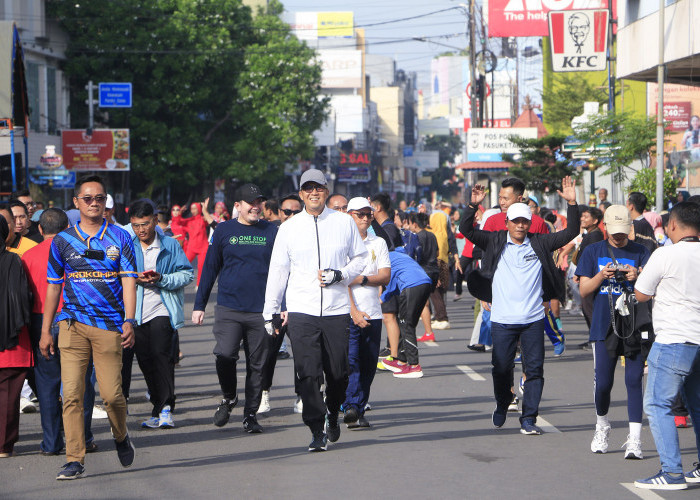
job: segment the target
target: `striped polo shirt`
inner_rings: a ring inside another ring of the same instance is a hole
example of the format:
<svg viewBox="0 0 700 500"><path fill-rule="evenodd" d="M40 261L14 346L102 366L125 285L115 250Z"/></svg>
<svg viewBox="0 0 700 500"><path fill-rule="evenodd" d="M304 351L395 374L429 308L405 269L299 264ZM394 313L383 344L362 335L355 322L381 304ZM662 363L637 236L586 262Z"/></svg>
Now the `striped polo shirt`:
<svg viewBox="0 0 700 500"><path fill-rule="evenodd" d="M51 284L60 284L65 282L63 294L64 301L63 310L56 316L56 321L70 319L105 330L121 332L124 319L123 289L119 277L137 277L137 271L132 240L126 231L104 221L98 233L92 237L86 234L77 224L56 235L52 241L47 272L47 281ZM98 259L86 258L84 254L87 249L95 251L102 251L102 258Z"/></svg>

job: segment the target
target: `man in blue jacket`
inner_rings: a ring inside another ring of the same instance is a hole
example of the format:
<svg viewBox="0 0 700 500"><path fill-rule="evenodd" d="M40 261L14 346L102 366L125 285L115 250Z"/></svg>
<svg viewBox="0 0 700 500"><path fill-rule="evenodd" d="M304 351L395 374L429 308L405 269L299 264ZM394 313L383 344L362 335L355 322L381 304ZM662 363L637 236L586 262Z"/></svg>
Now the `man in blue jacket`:
<svg viewBox="0 0 700 500"><path fill-rule="evenodd" d="M151 418L141 423L144 428L174 428L171 412L175 403L173 343L175 332L184 325L184 287L194 279L193 269L179 243L175 239L156 233L157 217L153 204L146 200L138 200L131 205L129 211L131 227L134 232L134 254L138 270L136 313L135 318L138 325L135 329L136 342L134 348L139 366L144 375L153 407Z"/></svg>
<svg viewBox="0 0 700 500"><path fill-rule="evenodd" d="M263 429L256 419L262 396L264 369L273 338L268 335L262 314L271 256L278 229L276 225L261 219L264 197L257 185L245 184L236 191L234 208L239 212L238 218L218 224L207 253L192 315L193 324L202 324L206 305L215 281L219 276L219 282L213 332L216 340L214 351L216 358L216 369L223 395L222 401L214 416L214 424L220 428L228 423L231 411L238 401L236 366L242 339L246 357L245 403L243 426L247 433L261 433Z"/></svg>

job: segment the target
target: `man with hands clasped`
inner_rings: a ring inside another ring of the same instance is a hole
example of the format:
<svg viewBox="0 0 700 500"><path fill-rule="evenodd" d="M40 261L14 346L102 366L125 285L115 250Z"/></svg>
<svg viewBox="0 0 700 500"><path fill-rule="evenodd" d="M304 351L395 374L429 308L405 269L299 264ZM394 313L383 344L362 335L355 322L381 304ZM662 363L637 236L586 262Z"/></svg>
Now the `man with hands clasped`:
<svg viewBox="0 0 700 500"><path fill-rule="evenodd" d="M543 303L561 295L562 282L557 277L552 252L566 244L578 235L579 224L569 224L566 230L550 234L530 234L532 213L525 203L514 203L507 209L506 222L507 231L482 231L473 226L474 215L486 194L483 186L476 184L472 190L471 199L460 225L460 233L485 251L479 273L471 273L469 280L470 292L478 299L491 303L491 313L493 344L492 358L494 391L497 405L492 417L494 426L499 428L504 425L509 405L512 399L511 386L517 342L521 343L523 366L526 377L520 422L522 434L537 435L543 431L535 425L543 387L544 339L544 325L545 311ZM571 222L580 220L576 202L575 183L570 177L564 177L559 195L568 202L567 217Z"/></svg>
<svg viewBox="0 0 700 500"><path fill-rule="evenodd" d="M303 406L302 418L313 434L309 451L326 451L327 441L336 442L339 438L338 414L348 383L348 331L350 316L348 285L364 270L367 251L356 225L351 216L326 207L328 192L326 177L322 171L310 169L301 176L299 194L305 205L304 210L281 225L275 243L270 264L263 314L268 330L273 332L272 315L279 313L284 294L288 313L288 332L294 352L294 368L299 381ZM326 388L325 402L320 390L325 375Z"/></svg>

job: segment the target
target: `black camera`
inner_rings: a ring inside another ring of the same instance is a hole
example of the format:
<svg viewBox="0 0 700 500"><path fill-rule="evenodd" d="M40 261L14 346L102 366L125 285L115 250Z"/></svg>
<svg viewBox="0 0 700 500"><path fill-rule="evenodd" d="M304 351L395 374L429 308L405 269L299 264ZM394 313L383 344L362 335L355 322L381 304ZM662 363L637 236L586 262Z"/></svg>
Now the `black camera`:
<svg viewBox="0 0 700 500"><path fill-rule="evenodd" d="M104 260L105 256L105 254L103 250L86 249L83 255L83 257L87 259L98 260Z"/></svg>
<svg viewBox="0 0 700 500"><path fill-rule="evenodd" d="M626 276L627 272L624 265L617 263L619 264L613 264L612 267L614 269L614 273L613 278L615 282L623 282L627 280Z"/></svg>

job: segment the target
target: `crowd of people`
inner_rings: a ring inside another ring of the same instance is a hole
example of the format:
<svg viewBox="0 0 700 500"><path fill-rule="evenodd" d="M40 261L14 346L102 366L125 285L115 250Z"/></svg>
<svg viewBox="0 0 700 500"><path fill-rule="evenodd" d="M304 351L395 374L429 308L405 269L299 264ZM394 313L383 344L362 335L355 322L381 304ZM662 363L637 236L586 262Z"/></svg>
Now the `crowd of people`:
<svg viewBox="0 0 700 500"><path fill-rule="evenodd" d="M85 176L76 183L72 210L40 209L27 192L18 192L0 211L0 264L6 278L0 286L0 447L0 457L11 457L19 435L19 413L40 406L42 431L41 455L60 455L65 447L66 462L57 475L58 480L75 479L85 474L85 455L99 449L91 431L97 382L121 465L128 468L136 457L126 421L133 356L144 376L152 409L142 428L175 428L175 367L181 357L178 332L185 324L185 288L196 279L192 324L202 325L212 291L218 282L213 324L215 368L222 398L213 415L214 426L226 426L238 401L237 366L242 345L246 358L242 428L253 435L264 431L256 415L268 412L276 359L286 353L285 336L291 341L294 357L295 410L312 433L308 451L319 452L341 437L341 421L349 428L372 427L366 416L376 370L390 370L396 378L422 378L418 344L436 340L436 331L451 329L445 303L447 290L454 289L454 301L462 299L463 282L476 300L469 350L491 353L495 409L491 417L495 428L504 427L509 412L520 411L519 425L522 435L541 435L537 420L544 383L545 336L552 343L555 356L563 355L567 347L561 317L563 311L585 316L590 338L581 348L593 350L595 425L590 451L606 454L612 429L608 417L617 360L624 360L629 425L624 458L643 459L641 436L643 411L647 414L662 465L660 473L635 483L639 488L680 489L700 480L700 460L684 474L676 427L686 425L690 414L700 448L700 336L693 327L700 314L700 293L693 288L700 258L700 204L695 197L684 198L663 215L648 211L643 193L629 193L626 205L612 205L601 188L598 207L577 204L575 181L564 177L559 194L567 214L544 207L518 178L502 181L496 207L483 206L487 191L475 184L464 203L395 204L387 193L351 198L329 192L325 174L312 168L301 175L299 191L276 200L267 198L256 184L244 184L235 191L231 215L222 201L209 213L209 199L190 205L188 218L180 206L159 206L147 199L136 200L128 208L129 225L121 226L114 220L114 202L100 176ZM415 331L421 321L426 331L420 338ZM522 365L522 375L516 385L516 364ZM649 373L645 393L641 380Z"/></svg>

